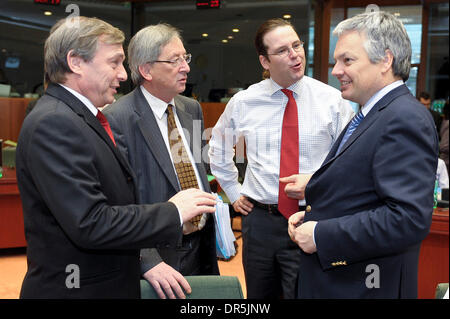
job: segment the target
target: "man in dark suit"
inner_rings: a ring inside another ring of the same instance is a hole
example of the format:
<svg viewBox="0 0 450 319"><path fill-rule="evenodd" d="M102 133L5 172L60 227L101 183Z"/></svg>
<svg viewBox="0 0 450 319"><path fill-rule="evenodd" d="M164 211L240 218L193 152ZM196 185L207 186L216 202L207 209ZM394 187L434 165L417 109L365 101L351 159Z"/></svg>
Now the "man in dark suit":
<svg viewBox="0 0 450 319"><path fill-rule="evenodd" d="M182 223L188 221L197 215L214 211L214 197L210 194L196 190L189 190L172 197L168 202L151 205L136 205L135 176L126 159L116 147L108 125L98 108L112 102L119 84L128 77L122 63L125 57L122 45L124 38L123 32L103 21L94 18L78 17L74 20L62 20L55 25L45 43L44 54L44 68L50 82L45 94L37 103L33 111L25 118L20 134L17 151L17 178L23 206L27 253L28 269L22 285L21 298L140 298L139 248L163 246L175 247L181 238Z"/></svg>
<svg viewBox="0 0 450 319"><path fill-rule="evenodd" d="M305 196L307 204L306 210L293 215L289 221L289 232L292 240L298 244L302 251L298 292L300 298L416 298L419 248L429 231L433 209L433 193L437 163L438 139L431 115L411 94L404 83L409 77L411 50L410 41L403 25L393 15L382 12L360 14L339 24L333 33L339 37L334 54L336 63L332 72L341 83L342 96L359 104L363 107L337 140L321 167L314 173L306 187Z"/></svg>
<svg viewBox="0 0 450 319"><path fill-rule="evenodd" d="M202 154L206 142L202 140L203 124L202 109L197 101L178 95L185 90L191 55L187 54L178 31L171 26L164 23L147 27L141 30L131 39L128 50L128 56L132 79L137 86L133 91L105 109L105 113L108 118L120 149L126 154L137 177L139 203L150 204L167 200L186 187L181 179L180 165L187 165L192 173L192 179L197 185L187 187L197 187L210 193L210 190ZM183 231L184 235L181 245L175 247L161 247L141 250L141 273L153 286L161 298L184 297L183 289L189 291L189 285L183 276L190 275L219 275L216 255L214 222L212 216L204 215L198 226L191 223L185 223ZM182 149L186 158L178 156Z"/></svg>

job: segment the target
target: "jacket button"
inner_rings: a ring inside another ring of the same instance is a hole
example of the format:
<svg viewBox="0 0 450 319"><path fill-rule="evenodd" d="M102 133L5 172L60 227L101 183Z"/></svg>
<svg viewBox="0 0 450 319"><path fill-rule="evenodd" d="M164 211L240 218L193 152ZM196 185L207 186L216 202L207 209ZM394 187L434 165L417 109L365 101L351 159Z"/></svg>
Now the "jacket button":
<svg viewBox="0 0 450 319"><path fill-rule="evenodd" d="M305 210L307 213L311 212L312 209L310 205L307 205Z"/></svg>

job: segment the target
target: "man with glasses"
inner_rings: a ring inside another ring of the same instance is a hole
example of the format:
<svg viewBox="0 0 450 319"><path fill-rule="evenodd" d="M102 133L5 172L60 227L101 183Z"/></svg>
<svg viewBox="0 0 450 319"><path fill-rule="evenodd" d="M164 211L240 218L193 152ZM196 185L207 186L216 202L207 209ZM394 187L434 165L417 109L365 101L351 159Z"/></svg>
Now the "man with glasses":
<svg viewBox="0 0 450 319"><path fill-rule="evenodd" d="M132 80L137 86L133 91L105 109L105 113L110 123L119 148L126 154L137 176L139 203L156 203L166 200L181 190L195 188L210 192L207 174L200 154L205 142L200 139L203 128L203 117L201 107L197 101L180 95L185 89L191 55L186 53L178 30L167 24L158 24L141 29L131 40L128 49L128 57ZM192 275L219 275L216 255L214 220L203 215L200 220L192 220L183 224L183 242L175 249L163 246L152 249L141 250L141 273L152 285L161 298L185 297L183 290L189 293L191 288L183 276Z"/></svg>
<svg viewBox="0 0 450 319"><path fill-rule="evenodd" d="M334 142L353 114L350 104L342 98L338 90L304 75L306 63L303 43L290 23L282 19L271 19L262 24L256 35L255 42L260 62L265 71L266 79L233 96L213 130L209 150L211 170L226 193L235 211L243 214L243 262L246 280L248 298L295 298L300 251L288 236L288 216L300 210L305 210L303 190L312 173L319 168ZM238 182L238 172L233 161L233 147L241 136L245 139L248 164L243 185Z"/></svg>

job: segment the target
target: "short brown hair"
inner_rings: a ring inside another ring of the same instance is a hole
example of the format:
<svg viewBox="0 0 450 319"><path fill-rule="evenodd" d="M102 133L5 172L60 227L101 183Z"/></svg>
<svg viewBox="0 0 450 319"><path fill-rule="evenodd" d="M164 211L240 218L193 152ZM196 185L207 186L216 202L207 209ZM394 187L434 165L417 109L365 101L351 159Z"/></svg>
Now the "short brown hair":
<svg viewBox="0 0 450 319"><path fill-rule="evenodd" d="M255 39L255 45L258 55L262 55L268 57L267 52L267 48L264 43L264 36L269 32L273 30L278 27L288 26L292 27L295 32L295 29L289 21L279 18L273 18L275 19L270 19L264 22L259 28L256 34Z"/></svg>
<svg viewBox="0 0 450 319"><path fill-rule="evenodd" d="M264 36L269 32L279 27L290 26L295 31L296 31L292 24L288 21L281 18L274 18L266 21L261 25L257 31L255 38L255 47L258 54L266 57L270 61L268 56L266 44L265 46L264 42ZM268 70L263 70L263 78L265 79L270 77L270 74Z"/></svg>

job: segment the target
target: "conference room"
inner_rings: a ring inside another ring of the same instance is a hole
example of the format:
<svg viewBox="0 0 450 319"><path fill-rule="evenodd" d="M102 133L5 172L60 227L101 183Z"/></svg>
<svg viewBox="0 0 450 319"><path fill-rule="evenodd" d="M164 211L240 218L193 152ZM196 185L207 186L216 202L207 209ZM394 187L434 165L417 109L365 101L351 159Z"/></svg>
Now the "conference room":
<svg viewBox="0 0 450 319"><path fill-rule="evenodd" d="M1 158L0 185L0 299L19 299L22 281L27 270L26 253L27 249L21 200L17 183L15 158L18 138L29 107L45 93L43 66L44 43L52 26L60 19L78 15L103 19L125 33L125 52L130 40L140 29L151 24L168 23L179 29L187 52L192 55L186 89L182 94L199 102L203 113L205 131L211 132L233 96L262 80L263 70L254 47L254 37L259 26L268 19L280 18L290 22L295 27L304 47L306 60L305 75L338 89L341 83L331 74L335 63L333 55L338 39L331 33L340 21L375 8L391 13L404 24L412 45L411 71L406 86L414 97L426 91L431 95L430 107L445 121L444 106L449 97L448 48L449 20L449 5L447 1L435 0L381 0L377 1L365 0L237 0L215 1L171 0L128 1L114 0L95 1L91 0L52 1L36 0L2 0L0 4L0 123ZM435 299L438 285L448 283L449 266L448 187L437 195L429 233L421 244L418 277L418 299ZM235 237L235 256L217 257L221 276L232 278L232 283L226 283L243 298L247 297L245 277L242 262L243 245L242 238L242 217L229 204L229 223ZM115 97L116 101L131 92L135 87L130 76L121 84ZM211 189L220 194L227 204L228 197L212 174L208 171ZM237 153L239 176L241 183L245 176L245 152ZM357 113L361 105L351 102L351 108ZM153 291L147 284L144 291ZM241 143L238 149L245 150L245 146ZM125 60L126 72L131 73ZM208 143L211 134L207 134L205 138Z"/></svg>

